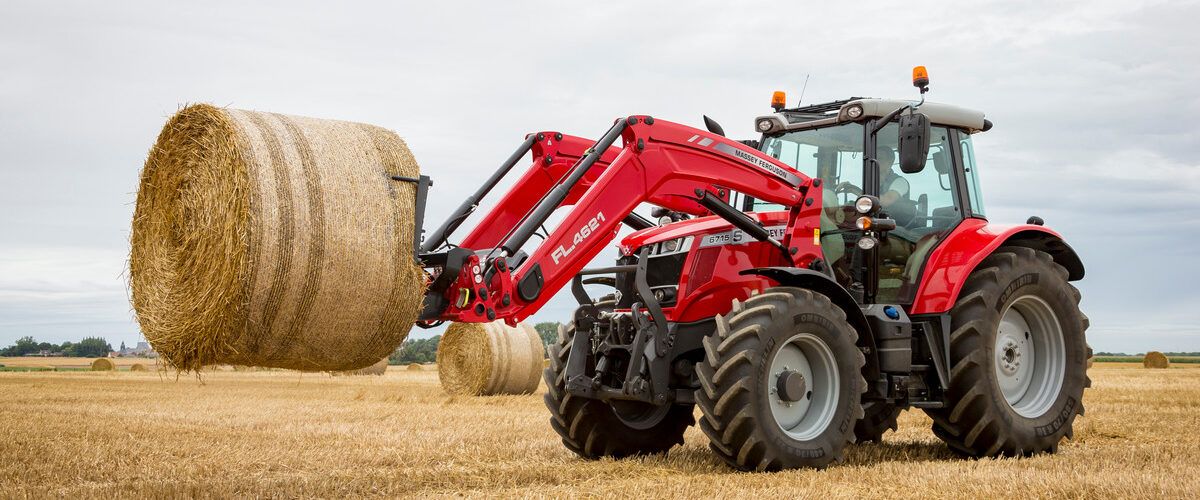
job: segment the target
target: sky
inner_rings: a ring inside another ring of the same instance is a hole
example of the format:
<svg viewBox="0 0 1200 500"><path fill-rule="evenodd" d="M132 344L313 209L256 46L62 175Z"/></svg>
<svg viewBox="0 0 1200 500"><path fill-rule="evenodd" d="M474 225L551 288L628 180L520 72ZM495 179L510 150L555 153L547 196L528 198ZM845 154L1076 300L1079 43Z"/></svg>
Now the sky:
<svg viewBox="0 0 1200 500"><path fill-rule="evenodd" d="M7 0L0 10L0 347L27 335L53 343L100 335L115 345L143 340L128 300L126 277L129 232L140 167L166 119L187 102L372 123L394 130L404 138L435 185L428 209L429 226L437 223L498 166L530 131L552 130L598 138L617 116L645 114L700 127L703 113L719 121L732 138L754 138L753 117L767 113L772 91L787 91L789 105L857 96L912 98L911 67L925 64L932 80L929 100L983 110L996 127L975 137L987 214L992 222L1021 222L1034 213L1066 238L1085 263L1082 310L1092 318L1087 340L1098 351L1200 351L1200 329L1189 310L1199 301L1200 255L1200 83L1200 5L1196 2L1081 1L875 2L810 2L381 2L40 2ZM566 321L574 304L565 289L531 320ZM597 266L611 262L612 251L599 256Z"/></svg>

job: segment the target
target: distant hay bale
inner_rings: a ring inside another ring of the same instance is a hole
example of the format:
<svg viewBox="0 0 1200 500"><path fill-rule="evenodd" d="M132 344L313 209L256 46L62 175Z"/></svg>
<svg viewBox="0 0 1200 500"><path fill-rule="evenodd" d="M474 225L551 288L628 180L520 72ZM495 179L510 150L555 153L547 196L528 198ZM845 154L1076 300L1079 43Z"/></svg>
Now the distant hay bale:
<svg viewBox="0 0 1200 500"><path fill-rule="evenodd" d="M338 371L331 372L331 374L336 376L343 375L385 375L388 365L388 358L385 357L374 364L364 368L352 370Z"/></svg>
<svg viewBox="0 0 1200 500"><path fill-rule="evenodd" d="M441 384L447 393L459 395L520 394L533 392L537 387L541 376L544 348L535 329L527 324L519 323L517 327L510 327L499 321L489 323L453 323L441 337L437 351L437 367Z"/></svg>
<svg viewBox="0 0 1200 500"><path fill-rule="evenodd" d="M109 358L96 358L91 364L91 371L111 371L115 369L115 363Z"/></svg>
<svg viewBox="0 0 1200 500"><path fill-rule="evenodd" d="M142 363L135 363L131 365L129 370L132 372L145 372L149 371L148 367Z"/></svg>
<svg viewBox="0 0 1200 500"><path fill-rule="evenodd" d="M425 278L412 259L416 186L411 182L391 180L390 175L417 177L420 170L404 142L394 132L363 124L221 108L200 104L182 109L166 123L143 167L133 222L129 265L131 297L144 336L170 366L187 371L214 364L251 365L312 371L360 369L392 353L404 341L420 309Z"/></svg>
<svg viewBox="0 0 1200 500"><path fill-rule="evenodd" d="M548 358L543 360L543 369L547 369L550 368L550 358L549 360Z"/></svg>
<svg viewBox="0 0 1200 500"><path fill-rule="evenodd" d="M1158 351L1150 351L1145 356L1143 360L1143 364L1145 368L1169 368L1170 364L1169 360L1166 355Z"/></svg>
<svg viewBox="0 0 1200 500"><path fill-rule="evenodd" d="M423 371L423 368L421 364L417 363L410 363L407 367L408 372L409 371Z"/></svg>

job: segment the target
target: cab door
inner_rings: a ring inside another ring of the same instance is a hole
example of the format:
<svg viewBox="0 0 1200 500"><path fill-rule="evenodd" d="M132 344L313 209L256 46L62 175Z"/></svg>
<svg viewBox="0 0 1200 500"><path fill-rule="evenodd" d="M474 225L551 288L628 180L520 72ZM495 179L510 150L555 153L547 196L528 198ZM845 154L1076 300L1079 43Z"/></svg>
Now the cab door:
<svg viewBox="0 0 1200 500"><path fill-rule="evenodd" d="M921 272L929 254L965 217L960 170L958 135L956 130L940 126L931 126L930 146L925 168L919 172L907 175L900 170L896 144L898 125L893 123L886 126L876 135L875 156L879 168L869 178L879 179L876 188L883 214L896 221L896 229L888 231L875 250L873 303L912 304L920 282Z"/></svg>

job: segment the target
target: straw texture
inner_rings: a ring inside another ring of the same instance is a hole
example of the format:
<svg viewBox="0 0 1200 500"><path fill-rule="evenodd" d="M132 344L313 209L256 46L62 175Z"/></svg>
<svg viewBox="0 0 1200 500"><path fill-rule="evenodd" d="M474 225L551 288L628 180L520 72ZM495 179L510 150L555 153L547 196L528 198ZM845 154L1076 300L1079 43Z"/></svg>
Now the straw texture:
<svg viewBox="0 0 1200 500"><path fill-rule="evenodd" d="M202 104L185 108L167 122L142 171L131 236L130 281L132 300L144 335L168 364L186 371L217 363L315 371L359 369L374 364L402 343L418 314L425 280L412 258L415 185L390 179L390 175L419 176L418 166L403 141L389 130L362 124L220 108Z"/></svg>
<svg viewBox="0 0 1200 500"><path fill-rule="evenodd" d="M111 371L115 369L115 363L111 359L107 358L99 358L94 360L91 364L91 371Z"/></svg>
<svg viewBox="0 0 1200 500"><path fill-rule="evenodd" d="M331 372L331 374L335 376L348 375L383 375L386 373L388 365L388 358L383 358L374 364L367 367L354 370L339 371Z"/></svg>
<svg viewBox="0 0 1200 500"><path fill-rule="evenodd" d="M1168 357L1159 351L1150 351L1144 356L1143 363L1145 368L1170 368L1170 363Z"/></svg>
<svg viewBox="0 0 1200 500"><path fill-rule="evenodd" d="M440 382L447 393L462 395L520 394L533 392L537 387L541 376L544 356L544 348L535 329L526 323L519 323L517 327L510 327L500 321L489 323L455 323L448 327L439 342L437 353L437 365Z"/></svg>

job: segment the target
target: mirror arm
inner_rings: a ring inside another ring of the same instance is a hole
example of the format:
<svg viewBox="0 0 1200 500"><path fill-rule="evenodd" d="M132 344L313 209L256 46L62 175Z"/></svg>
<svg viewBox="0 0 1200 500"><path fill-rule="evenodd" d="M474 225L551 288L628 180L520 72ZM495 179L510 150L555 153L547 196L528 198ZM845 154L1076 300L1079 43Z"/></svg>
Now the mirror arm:
<svg viewBox="0 0 1200 500"><path fill-rule="evenodd" d="M897 117L901 113L905 110L913 107L910 105L906 105L891 112L876 121L870 133L874 135L880 130Z"/></svg>

